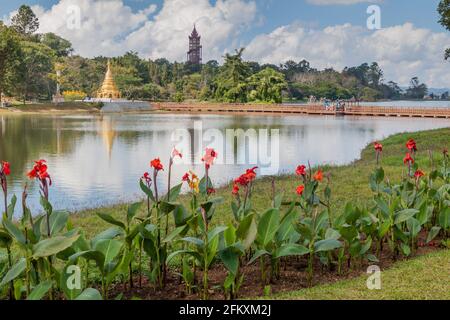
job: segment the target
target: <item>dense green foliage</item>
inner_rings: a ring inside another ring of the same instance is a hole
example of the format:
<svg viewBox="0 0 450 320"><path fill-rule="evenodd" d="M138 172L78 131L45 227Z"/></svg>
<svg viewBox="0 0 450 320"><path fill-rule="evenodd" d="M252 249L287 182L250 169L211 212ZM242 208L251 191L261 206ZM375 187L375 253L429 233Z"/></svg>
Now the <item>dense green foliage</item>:
<svg viewBox="0 0 450 320"><path fill-rule="evenodd" d="M13 195L9 204L5 203L0 236L0 247L6 249L6 255L1 259L0 270L1 278L0 287L14 299L64 298L69 299L108 298L112 283L135 284L134 278L137 274L141 280L144 273L153 286L164 287L169 267L178 270L188 293L193 290L206 299L212 289L209 283L209 271L213 265L222 264L228 272L221 289L228 298L238 298L240 287L245 279L242 268L259 260L262 287L277 281L281 274L281 259L288 257L306 256L310 285L313 284L314 265L320 264L325 268L337 267L339 273L359 266L361 261L377 261L384 254L407 257L414 255L418 246L425 243L436 243L449 247L448 234L450 230L450 172L448 152L445 148L437 158L430 153L431 171L426 175L419 169L425 166L426 153L411 138L406 146L396 151L408 152L405 162L408 174L403 174L399 183L393 183L396 177L388 177L381 164L382 145L376 144L376 165L372 164L372 172L369 185L372 193L366 203L347 202L342 210L336 211L332 203L333 195L329 176L305 166L297 168L297 194L280 192L272 184L272 195L269 206L262 210L253 205L253 186L256 176L256 168L248 170L234 182L233 199L228 215L233 217L227 225L213 224L219 206L224 199L215 195L209 171L216 153L208 148L205 157L205 177L200 180L192 171L182 178L190 187L187 203L180 201L181 184L170 188L170 175L174 154L169 163L169 188L163 197L157 187L157 175L164 168L158 158L152 161L153 175L144 174L139 184L148 200L130 205L121 217L99 212L97 216L112 227L89 237L84 228L73 226L66 211L54 211L48 200L49 191L47 166L43 160L39 161L28 175L39 179L41 186L41 201L45 215L35 218L22 200L23 217L15 223L12 219L17 200ZM3 190L6 196L9 166L2 163L0 174ZM83 270L78 275L79 286L74 285L73 270ZM151 263L144 267L142 257L144 253ZM98 277L94 278L88 276L94 269ZM102 295L90 286L101 287ZM394 167L403 166L398 157ZM146 203L145 211L138 209ZM177 257L179 262L170 264ZM23 196L26 201L26 189Z"/></svg>
<svg viewBox="0 0 450 320"><path fill-rule="evenodd" d="M373 101L379 99L422 99L427 93L427 86L419 82L418 77L412 78L409 89L403 90L394 81L384 82L383 72L376 62L346 68L340 72L332 69L318 70L311 67L308 61L288 61L280 65L264 65L243 59L244 48L232 54L225 54L223 66L213 60L199 66L188 63L169 62L165 59L148 60L140 58L137 52L130 52L111 59L116 83L124 98L156 101L174 101L181 102L187 100L230 102L264 102L279 103L285 100L306 100L310 97L333 99L356 99ZM103 80L107 63L107 57L84 58L73 54L73 49L70 42L52 33L36 34L39 22L30 8L22 5L17 15L13 18L11 28L0 24L0 91L21 100L50 100L56 89L57 71L61 71L59 80L62 91L80 91L89 97L94 97ZM448 1L439 7L443 14L442 23L447 23ZM443 100L449 95L442 95Z"/></svg>
<svg viewBox="0 0 450 320"><path fill-rule="evenodd" d="M441 0L438 7L438 12L440 16L441 17L439 21L446 29L450 31L450 0ZM449 59L450 57L450 48L447 48L445 54L445 59Z"/></svg>

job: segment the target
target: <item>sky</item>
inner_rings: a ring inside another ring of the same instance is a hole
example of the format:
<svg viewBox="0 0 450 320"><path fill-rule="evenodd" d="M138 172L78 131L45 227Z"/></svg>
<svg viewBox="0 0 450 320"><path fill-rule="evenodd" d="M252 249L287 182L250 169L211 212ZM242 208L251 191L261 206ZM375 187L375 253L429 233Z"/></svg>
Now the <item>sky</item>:
<svg viewBox="0 0 450 320"><path fill-rule="evenodd" d="M354 66L366 62L377 61L385 72L385 81L394 80L404 87L414 75L433 88L450 88L450 62L443 61L443 52L450 44L450 34L438 22L439 18L436 10L439 0L39 0L0 0L0 16L7 23L21 4L29 4L40 19L40 32L53 32L71 41L76 53L87 57L120 55L130 50L138 52L141 57L154 59L164 57L170 60L185 61L188 42L187 37L195 23L201 35L205 61L212 59L221 60L224 54L240 47L246 47L244 58L264 63L281 63L287 60L299 61L303 59L310 61L313 67L320 69L331 67L340 70L347 66ZM380 10L380 28L371 30L367 26L368 15L367 8L375 4Z"/></svg>

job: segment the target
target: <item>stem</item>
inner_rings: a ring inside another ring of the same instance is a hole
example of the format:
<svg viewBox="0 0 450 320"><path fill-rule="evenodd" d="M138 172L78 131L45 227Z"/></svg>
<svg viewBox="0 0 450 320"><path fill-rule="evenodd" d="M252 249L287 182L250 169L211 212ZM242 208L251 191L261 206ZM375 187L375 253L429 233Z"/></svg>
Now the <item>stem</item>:
<svg viewBox="0 0 450 320"><path fill-rule="evenodd" d="M12 280L10 283L9 294L10 301L11 300L15 300L14 297L14 283ZM12 259L10 246L7 246L8 264L10 270L12 267Z"/></svg>

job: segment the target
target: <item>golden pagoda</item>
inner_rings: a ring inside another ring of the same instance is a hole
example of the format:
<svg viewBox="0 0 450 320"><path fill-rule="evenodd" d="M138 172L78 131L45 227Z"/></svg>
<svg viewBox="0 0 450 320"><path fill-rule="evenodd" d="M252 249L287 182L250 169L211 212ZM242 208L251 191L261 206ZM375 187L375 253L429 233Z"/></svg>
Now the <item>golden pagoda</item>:
<svg viewBox="0 0 450 320"><path fill-rule="evenodd" d="M99 89L97 94L97 98L116 99L120 99L121 97L120 93L114 81L113 74L112 74L110 61L108 59L107 70L104 81L101 88Z"/></svg>

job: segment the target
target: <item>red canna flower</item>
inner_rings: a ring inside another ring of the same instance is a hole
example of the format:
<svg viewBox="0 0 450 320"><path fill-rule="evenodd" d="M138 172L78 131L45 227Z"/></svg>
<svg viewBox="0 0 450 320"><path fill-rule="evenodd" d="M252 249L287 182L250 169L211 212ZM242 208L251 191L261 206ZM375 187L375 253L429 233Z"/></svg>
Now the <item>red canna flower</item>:
<svg viewBox="0 0 450 320"><path fill-rule="evenodd" d="M209 195L217 193L215 192L217 191L213 188L208 188L207 193Z"/></svg>
<svg viewBox="0 0 450 320"><path fill-rule="evenodd" d="M407 143L406 142L406 146L410 152L415 152L417 151L417 147L416 143L414 139L409 139Z"/></svg>
<svg viewBox="0 0 450 320"><path fill-rule="evenodd" d="M147 172L145 172L142 177L141 179L145 180L145 181L148 185L152 180L149 173Z"/></svg>
<svg viewBox="0 0 450 320"><path fill-rule="evenodd" d="M382 152L383 150L383 145L378 142L375 142L374 145L375 150L378 152Z"/></svg>
<svg viewBox="0 0 450 320"><path fill-rule="evenodd" d="M235 183L233 187L232 194L234 195L238 195L240 190L239 186L237 186L239 185Z"/></svg>
<svg viewBox="0 0 450 320"><path fill-rule="evenodd" d="M442 152L444 156L444 157L448 157L448 149L446 148L444 148Z"/></svg>
<svg viewBox="0 0 450 320"><path fill-rule="evenodd" d="M49 183L51 186L52 182L50 176L48 173L48 167L46 163L46 160L37 160L39 161L35 161L35 165L34 165L32 170L27 174L30 179L38 179L42 181L45 180L49 180Z"/></svg>
<svg viewBox="0 0 450 320"><path fill-rule="evenodd" d="M315 173L314 177L314 181L315 180L319 182L321 182L323 179L323 173L320 169Z"/></svg>
<svg viewBox="0 0 450 320"><path fill-rule="evenodd" d="M419 179L425 175L425 173L421 170L417 170L414 175L416 178L417 179Z"/></svg>
<svg viewBox="0 0 450 320"><path fill-rule="evenodd" d="M214 161L218 156L217 152L213 149L211 148L207 148L206 151L205 155L202 159L202 162L205 162L205 165L208 170L212 164Z"/></svg>
<svg viewBox="0 0 450 320"><path fill-rule="evenodd" d="M154 168L157 171L165 170L163 168L163 166L159 158L157 158L155 159L150 162L150 166Z"/></svg>
<svg viewBox="0 0 450 320"><path fill-rule="evenodd" d="M306 167L305 165L302 165L298 166L296 170L296 174L299 176L306 176Z"/></svg>
<svg viewBox="0 0 450 320"><path fill-rule="evenodd" d="M190 177L189 173L187 173L182 177L182 181L184 182L188 182Z"/></svg>
<svg viewBox="0 0 450 320"><path fill-rule="evenodd" d="M410 153L407 153L403 161L405 165L406 164L410 165L414 164L414 160L411 155Z"/></svg>
<svg viewBox="0 0 450 320"><path fill-rule="evenodd" d="M299 185L296 190L297 194L300 196L302 195L305 189L305 186L303 185Z"/></svg>
<svg viewBox="0 0 450 320"><path fill-rule="evenodd" d="M243 174L234 181L234 183L243 186L247 186L256 179L256 172L255 170L259 167L254 167L254 168L246 170L246 172L247 173Z"/></svg>
<svg viewBox="0 0 450 320"><path fill-rule="evenodd" d="M9 162L3 161L2 160L1 173L2 173L6 176L10 175L11 171L10 170L10 166Z"/></svg>
<svg viewBox="0 0 450 320"><path fill-rule="evenodd" d="M53 185L52 184L52 181L50 176L47 170L48 170L48 166L47 165L46 160L37 160L39 161L35 161L35 163L31 171L27 174L30 179L38 179L40 182L40 188L43 194L44 198L48 200L49 194L49 186Z"/></svg>

